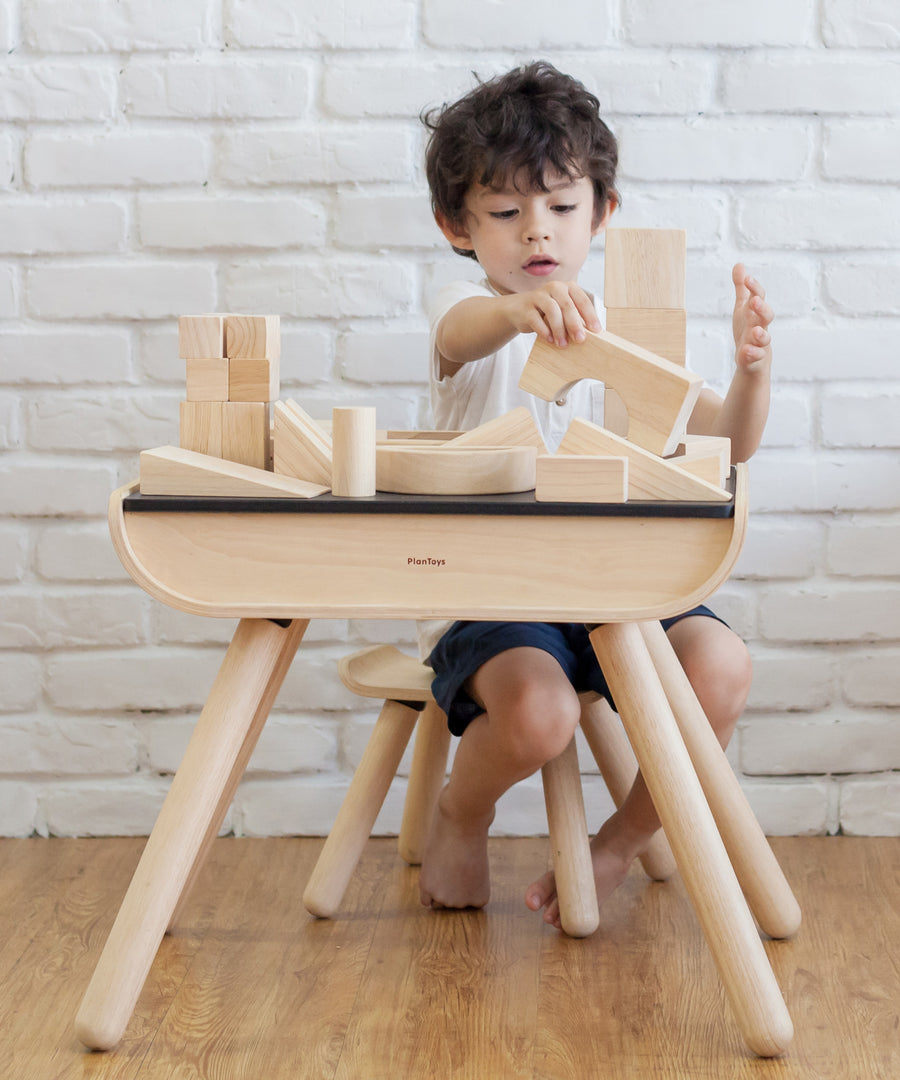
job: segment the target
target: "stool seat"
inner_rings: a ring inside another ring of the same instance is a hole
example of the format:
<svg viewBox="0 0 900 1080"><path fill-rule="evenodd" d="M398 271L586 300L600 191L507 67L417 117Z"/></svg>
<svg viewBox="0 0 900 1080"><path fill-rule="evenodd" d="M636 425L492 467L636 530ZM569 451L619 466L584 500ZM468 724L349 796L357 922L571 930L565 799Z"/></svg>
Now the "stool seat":
<svg viewBox="0 0 900 1080"><path fill-rule="evenodd" d="M430 667L390 645L378 645L342 658L338 663L338 670L341 680L347 688L361 697L389 699L400 701L434 701L431 686L434 674Z"/></svg>

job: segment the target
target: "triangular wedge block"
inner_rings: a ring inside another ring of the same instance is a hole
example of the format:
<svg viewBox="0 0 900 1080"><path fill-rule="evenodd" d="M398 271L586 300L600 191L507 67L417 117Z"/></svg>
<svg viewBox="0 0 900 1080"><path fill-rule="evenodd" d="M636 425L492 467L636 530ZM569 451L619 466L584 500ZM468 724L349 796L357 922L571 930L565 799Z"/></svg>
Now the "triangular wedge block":
<svg viewBox="0 0 900 1080"><path fill-rule="evenodd" d="M297 478L311 483L331 485L332 457L330 438L324 435L315 423L288 403L276 402L274 406L274 473Z"/></svg>
<svg viewBox="0 0 900 1080"><path fill-rule="evenodd" d="M462 434L444 444L447 449L459 449L467 446L478 447L524 445L534 445L541 454L548 452L532 413L526 407L521 406Z"/></svg>
<svg viewBox="0 0 900 1080"><path fill-rule="evenodd" d="M165 446L143 452L140 456L140 494L153 495L239 497L309 498L325 493L329 488L271 473L249 466L172 446Z"/></svg>

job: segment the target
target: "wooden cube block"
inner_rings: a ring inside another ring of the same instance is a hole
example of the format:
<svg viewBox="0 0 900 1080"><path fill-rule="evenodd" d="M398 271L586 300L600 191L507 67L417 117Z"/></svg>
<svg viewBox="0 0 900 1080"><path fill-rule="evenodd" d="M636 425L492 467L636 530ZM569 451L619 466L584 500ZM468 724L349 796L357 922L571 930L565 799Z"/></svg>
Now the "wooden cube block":
<svg viewBox="0 0 900 1080"><path fill-rule="evenodd" d="M608 331L672 362L684 365L686 357L686 313L684 309L645 308L608 308L606 314L606 327Z"/></svg>
<svg viewBox="0 0 900 1080"><path fill-rule="evenodd" d="M226 459L264 470L269 457L269 408L267 403L259 402L223 402L222 407L223 411L221 456Z"/></svg>
<svg viewBox="0 0 900 1080"><path fill-rule="evenodd" d="M183 449L218 457L222 457L223 415L223 401L182 401L180 405L180 444Z"/></svg>
<svg viewBox="0 0 900 1080"><path fill-rule="evenodd" d="M624 457L613 457L570 455L540 455L537 459L535 501L602 503L621 503L627 501L628 460Z"/></svg>
<svg viewBox="0 0 900 1080"><path fill-rule="evenodd" d="M228 358L228 400L240 402L271 402L278 399L280 390L279 373L279 359L253 358L236 358Z"/></svg>
<svg viewBox="0 0 900 1080"><path fill-rule="evenodd" d="M179 342L179 356L184 359L195 358L203 359L224 357L226 353L225 348L225 316L217 314L207 314L196 316L183 316L178 319Z"/></svg>
<svg viewBox="0 0 900 1080"><path fill-rule="evenodd" d="M231 358L277 359L280 357L280 317L275 315L248 315L228 314L225 318L225 337L226 355Z"/></svg>
<svg viewBox="0 0 900 1080"><path fill-rule="evenodd" d="M604 302L607 308L654 308L681 309L685 308L686 236L684 230L642 229L608 229L606 233Z"/></svg>
<svg viewBox="0 0 900 1080"><path fill-rule="evenodd" d="M223 357L213 358L189 358L185 359L186 369L186 396L188 401L227 401L229 392L229 360Z"/></svg>

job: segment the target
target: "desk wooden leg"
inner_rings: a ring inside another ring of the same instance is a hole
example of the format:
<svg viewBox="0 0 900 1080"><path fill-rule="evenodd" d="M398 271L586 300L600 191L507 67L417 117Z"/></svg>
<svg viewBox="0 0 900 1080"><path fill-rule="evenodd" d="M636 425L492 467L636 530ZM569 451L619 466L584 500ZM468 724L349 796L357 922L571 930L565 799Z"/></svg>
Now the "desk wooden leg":
<svg viewBox="0 0 900 1080"><path fill-rule="evenodd" d="M710 811L639 627L635 624L607 624L592 630L590 638L614 697L628 735L741 1030L750 1048L760 1056L776 1056L784 1051L793 1037L793 1026L758 933Z"/></svg>
<svg viewBox="0 0 900 1080"><path fill-rule="evenodd" d="M763 931L773 938L788 938L798 930L801 920L800 908L755 816L659 621L638 624L662 684L741 886L751 909Z"/></svg>
<svg viewBox="0 0 900 1080"><path fill-rule="evenodd" d="M590 701L583 700L580 723L587 742L600 770L613 801L618 808L624 802L635 780L638 770L636 759L618 717L603 697ZM640 860L647 875L657 881L668 880L675 872L676 868L674 858L664 832L661 828L654 836Z"/></svg>
<svg viewBox="0 0 900 1080"><path fill-rule="evenodd" d="M541 767L562 929L570 937L586 937L593 933L599 924L599 908L591 858L576 745L573 738L564 752Z"/></svg>
<svg viewBox="0 0 900 1080"><path fill-rule="evenodd" d="M385 702L345 798L304 891L303 904L311 914L324 918L332 916L339 906L347 886L386 797L418 718L416 710L405 704L390 700Z"/></svg>
<svg viewBox="0 0 900 1080"><path fill-rule="evenodd" d="M435 702L429 700L417 723L413 757L398 844L399 854L410 865L420 865L428 832L440 792L445 782L450 742L450 734L445 714Z"/></svg>
<svg viewBox="0 0 900 1080"><path fill-rule="evenodd" d="M280 687L308 623L297 619L285 629L265 619L243 619L239 624L120 909L83 1000L76 1022L76 1034L87 1047L108 1050L119 1041L128 1023L164 933L223 802L224 791L235 780L236 762L247 751L249 730L261 728Z"/></svg>

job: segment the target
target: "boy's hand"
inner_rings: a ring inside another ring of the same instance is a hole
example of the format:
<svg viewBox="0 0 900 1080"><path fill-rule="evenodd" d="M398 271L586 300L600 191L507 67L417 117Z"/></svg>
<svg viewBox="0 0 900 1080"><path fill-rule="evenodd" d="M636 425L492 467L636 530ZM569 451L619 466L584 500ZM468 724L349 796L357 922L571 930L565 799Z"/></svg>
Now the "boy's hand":
<svg viewBox="0 0 900 1080"><path fill-rule="evenodd" d="M732 276L735 289L735 305L733 315L733 331L736 350L735 357L737 366L750 372L766 370L770 367L772 358L771 337L767 330L775 315L765 299L765 290L759 282L748 274L742 263L734 265Z"/></svg>
<svg viewBox="0 0 900 1080"><path fill-rule="evenodd" d="M563 347L570 341L581 342L585 340L585 329L598 333L602 328L590 295L575 282L549 282L526 292L508 294L504 299L508 306L509 318L515 330L520 333L535 333L548 343Z"/></svg>

